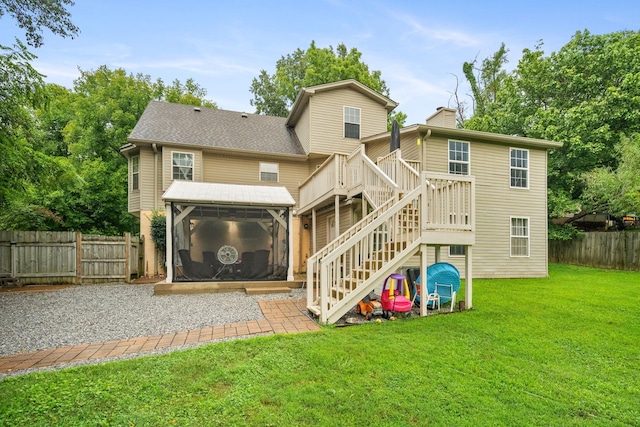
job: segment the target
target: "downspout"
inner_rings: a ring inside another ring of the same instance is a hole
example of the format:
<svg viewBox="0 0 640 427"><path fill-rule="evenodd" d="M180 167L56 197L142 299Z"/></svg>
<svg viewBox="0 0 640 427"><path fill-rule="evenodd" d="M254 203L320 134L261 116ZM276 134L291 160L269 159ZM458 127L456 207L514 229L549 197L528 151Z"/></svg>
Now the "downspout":
<svg viewBox="0 0 640 427"><path fill-rule="evenodd" d="M158 167L158 157L159 153L158 151L157 144L153 142L152 147L154 154L154 178L153 195L154 193L153 199L154 203L153 204L153 208L155 211L158 207L158 200L157 195L158 197L157 187L158 179L157 175ZM157 277L159 272L158 251L155 247L154 266L154 277Z"/></svg>
<svg viewBox="0 0 640 427"><path fill-rule="evenodd" d="M158 202L157 199L157 184L158 156L159 152L158 151L157 144L153 142L152 147L154 154L154 209L157 209Z"/></svg>

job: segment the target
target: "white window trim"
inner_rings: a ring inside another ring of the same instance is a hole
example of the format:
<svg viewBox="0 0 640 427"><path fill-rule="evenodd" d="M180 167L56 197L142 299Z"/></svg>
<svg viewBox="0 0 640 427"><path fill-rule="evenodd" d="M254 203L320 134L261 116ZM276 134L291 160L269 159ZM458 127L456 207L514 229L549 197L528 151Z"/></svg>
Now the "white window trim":
<svg viewBox="0 0 640 427"><path fill-rule="evenodd" d="M279 182L280 180L279 169L279 163L265 162L260 162L259 165L259 171L258 180L261 182ZM273 181L262 180L262 175L263 171L265 173L275 173L276 175L276 179L277 180ZM270 170L269 166L275 166L275 172L271 170ZM263 166L265 167L263 170Z"/></svg>
<svg viewBox="0 0 640 427"><path fill-rule="evenodd" d="M509 182L510 188L514 189L525 190L529 190L530 182L530 153L529 149L520 148L514 147L510 147L509 150L508 162L509 168ZM527 152L527 167L525 168L511 166L511 155L513 150L523 151ZM525 187L519 186L513 186L511 183L511 172L513 169L520 170L524 170L527 172L526 185Z"/></svg>
<svg viewBox="0 0 640 427"><path fill-rule="evenodd" d="M196 160L195 158L195 154L191 152L179 151L172 151L171 154L170 164L171 170L171 180L173 181L177 180L184 181L188 181L195 182L195 177L196 173L195 164ZM178 179L174 178L174 174L173 171L174 166L173 162L174 154L183 154L190 155L192 159L192 178L191 180L183 179Z"/></svg>
<svg viewBox="0 0 640 427"><path fill-rule="evenodd" d="M131 157L131 190L134 191L139 191L140 189L140 155L135 155ZM138 188L134 188L134 181L135 183L134 177L136 174L138 178L137 180L138 184ZM137 171L134 171L134 159L137 159Z"/></svg>
<svg viewBox="0 0 640 427"><path fill-rule="evenodd" d="M530 217L520 216L511 216L509 222L509 228L510 258L530 258L531 233L531 228ZM512 234L512 223L513 219L527 219L527 237L526 235L527 243L527 255L513 255L512 238L523 238L526 236L517 236Z"/></svg>
<svg viewBox="0 0 640 427"><path fill-rule="evenodd" d="M471 145L469 141L465 141L452 139L449 139L447 143L447 158L448 162L447 167L448 167L447 172L450 173L450 167L452 162L454 163L467 164L467 172L466 176L471 175ZM449 143L452 142L458 142L467 144L468 150L468 161L464 162L465 161L454 161L450 160L450 152ZM458 175L463 175L462 173Z"/></svg>
<svg viewBox="0 0 640 427"><path fill-rule="evenodd" d="M345 124L349 123L350 124L357 124L359 127L359 134L357 139L361 139L362 137L362 127L361 123L362 119L362 109L358 107L354 107L346 105L343 105L343 124L342 128L343 132L343 138L356 139L356 138L351 137L347 137L345 133ZM358 114L359 122L357 123L351 121L347 121L346 114L346 108L350 108L356 110L358 110Z"/></svg>

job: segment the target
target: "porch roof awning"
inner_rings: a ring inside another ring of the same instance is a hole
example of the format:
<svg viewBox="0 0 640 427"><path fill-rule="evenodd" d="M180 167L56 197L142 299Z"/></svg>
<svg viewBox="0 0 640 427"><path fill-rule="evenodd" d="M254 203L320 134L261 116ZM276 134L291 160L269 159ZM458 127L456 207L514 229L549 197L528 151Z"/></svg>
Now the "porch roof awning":
<svg viewBox="0 0 640 427"><path fill-rule="evenodd" d="M162 197L166 202L198 203L217 204L226 204L250 206L294 206L296 202L285 187L271 186L247 185L211 183L184 181L174 181L165 192Z"/></svg>

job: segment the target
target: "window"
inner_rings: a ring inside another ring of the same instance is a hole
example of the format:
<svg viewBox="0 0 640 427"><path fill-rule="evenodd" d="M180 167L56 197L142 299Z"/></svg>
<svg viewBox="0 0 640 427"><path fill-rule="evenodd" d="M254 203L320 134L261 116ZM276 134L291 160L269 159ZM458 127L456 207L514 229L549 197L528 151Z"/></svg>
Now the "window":
<svg viewBox="0 0 640 427"><path fill-rule="evenodd" d="M139 156L135 156L131 157L131 177L132 189L134 190L138 190L139 188Z"/></svg>
<svg viewBox="0 0 640 427"><path fill-rule="evenodd" d="M358 108L344 106L344 138L353 138L360 139L360 109Z"/></svg>
<svg viewBox="0 0 640 427"><path fill-rule="evenodd" d="M512 217L511 220L510 242L511 248L511 257L529 257L529 219L521 217Z"/></svg>
<svg viewBox="0 0 640 427"><path fill-rule="evenodd" d="M463 245L454 245L449 247L449 256L452 257L465 256L466 254L466 247Z"/></svg>
<svg viewBox="0 0 640 427"><path fill-rule="evenodd" d="M528 188L528 150L522 149L510 148L510 186L513 188Z"/></svg>
<svg viewBox="0 0 640 427"><path fill-rule="evenodd" d="M173 152L172 155L172 178L175 180L186 180L193 181L193 169L194 167L193 154L189 153Z"/></svg>
<svg viewBox="0 0 640 427"><path fill-rule="evenodd" d="M454 174L469 175L469 143L467 142L449 140L449 173Z"/></svg>
<svg viewBox="0 0 640 427"><path fill-rule="evenodd" d="M279 170L278 164L274 163L264 163L260 162L260 181L271 182L278 182L278 168Z"/></svg>

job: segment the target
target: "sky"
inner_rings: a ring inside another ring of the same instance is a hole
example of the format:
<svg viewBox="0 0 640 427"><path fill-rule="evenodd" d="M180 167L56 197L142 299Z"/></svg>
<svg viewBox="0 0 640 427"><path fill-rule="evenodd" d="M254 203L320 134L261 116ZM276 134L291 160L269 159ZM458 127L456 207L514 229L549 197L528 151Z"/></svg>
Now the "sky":
<svg viewBox="0 0 640 427"><path fill-rule="evenodd" d="M81 29L76 39L64 39L45 30L43 47L29 49L39 57L34 62L35 68L46 76L45 81L72 88L81 71L92 71L105 64L112 69L121 68L132 74L142 73L169 83L176 79L184 81L190 77L208 92L206 98L215 102L222 109L252 113L250 85L263 69L272 75L277 60L299 49L307 49L312 41L320 48L344 44L361 52L361 60L372 70L379 70L399 110L407 115L406 125L421 123L441 106L454 106L452 95L456 90L462 100L470 101L462 69L463 62L490 57L504 42L509 51L507 69L515 68L525 48L533 49L542 41L545 54L558 51L578 31L588 30L595 35L624 30L640 31L640 1L622 0L610 3L587 0L492 1L326 0L235 1L205 0L194 2L131 0L78 0L69 9L73 23ZM4 15L0 20L0 44L9 45L17 37L26 39L11 17Z"/></svg>

